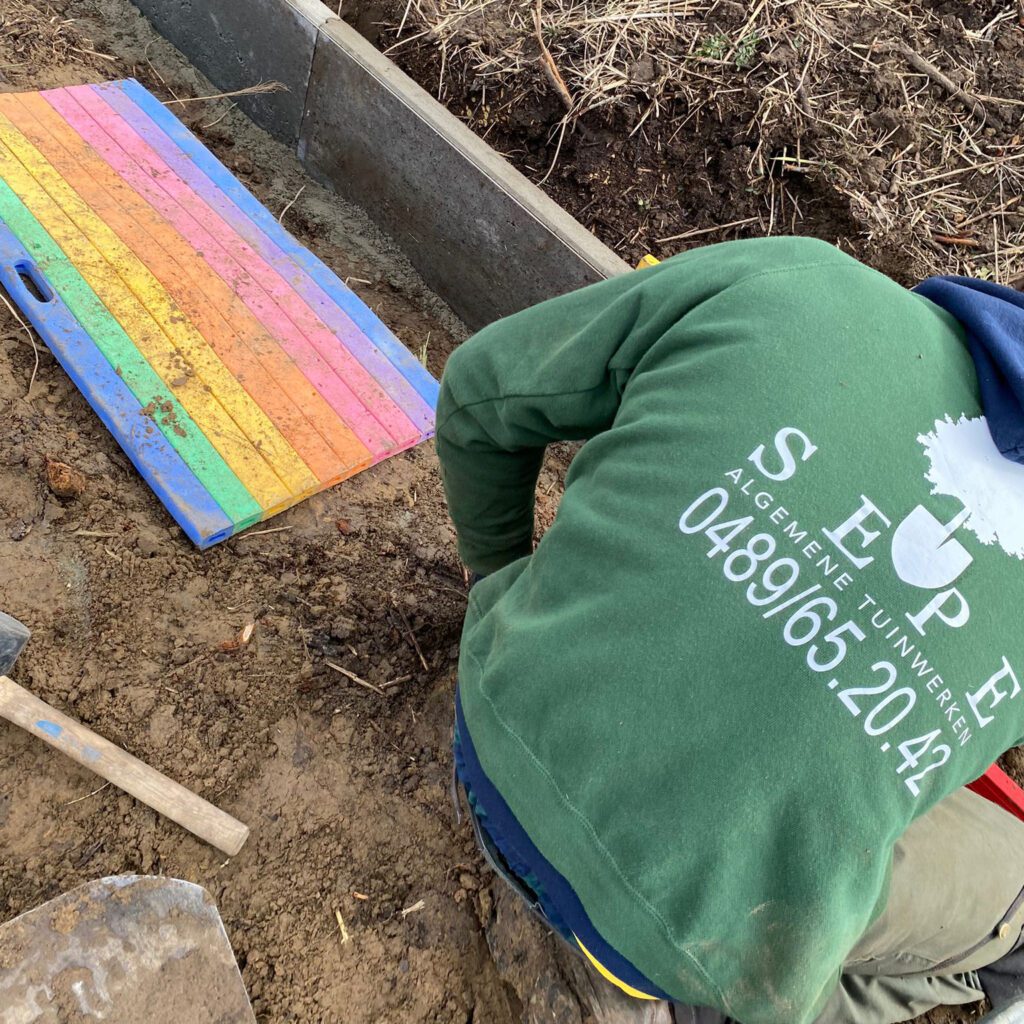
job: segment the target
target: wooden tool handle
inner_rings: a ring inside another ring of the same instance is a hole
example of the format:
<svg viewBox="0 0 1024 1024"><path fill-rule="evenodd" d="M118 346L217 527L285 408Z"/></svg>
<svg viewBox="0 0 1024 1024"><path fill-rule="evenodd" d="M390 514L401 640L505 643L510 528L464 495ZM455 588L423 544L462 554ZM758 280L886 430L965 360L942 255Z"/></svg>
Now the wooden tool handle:
<svg viewBox="0 0 1024 1024"><path fill-rule="evenodd" d="M249 835L248 827L74 720L54 709L5 676L0 676L0 716L21 727L231 857L237 854Z"/></svg>

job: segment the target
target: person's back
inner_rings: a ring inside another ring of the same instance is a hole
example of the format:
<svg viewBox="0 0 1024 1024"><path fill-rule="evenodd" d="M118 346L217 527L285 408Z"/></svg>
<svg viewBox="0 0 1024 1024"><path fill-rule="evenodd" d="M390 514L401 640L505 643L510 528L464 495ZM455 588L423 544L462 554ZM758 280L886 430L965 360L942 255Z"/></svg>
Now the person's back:
<svg viewBox="0 0 1024 1024"><path fill-rule="evenodd" d="M661 992L680 1002L717 1007L747 1024L812 1021L832 992L845 957L884 907L894 844L913 820L981 773L1024 734L1024 644L1018 626L1024 595L1024 469L1000 457L982 415L975 365L954 317L821 242L784 238L711 247L540 307L484 331L454 355L446 372L438 418L438 449L464 560L486 578L472 591L460 662L460 716L480 768L545 859L566 879L601 937ZM583 437L555 523L531 556L533 487L547 441Z"/></svg>

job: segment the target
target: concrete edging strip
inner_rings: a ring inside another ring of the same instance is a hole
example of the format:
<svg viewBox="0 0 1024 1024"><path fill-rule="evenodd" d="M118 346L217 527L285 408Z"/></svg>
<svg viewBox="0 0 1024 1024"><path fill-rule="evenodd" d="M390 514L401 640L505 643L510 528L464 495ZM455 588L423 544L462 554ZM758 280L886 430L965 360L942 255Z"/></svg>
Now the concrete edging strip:
<svg viewBox="0 0 1024 1024"><path fill-rule="evenodd" d="M236 101L249 117L275 137L293 147L297 141L304 108L307 83L319 29L333 13L317 0L132 0L160 34L179 49L218 88L228 91L246 88L261 82L280 81L288 90L242 97Z"/></svg>
<svg viewBox="0 0 1024 1024"><path fill-rule="evenodd" d="M317 0L133 0L159 31L183 52L219 89L238 89L266 80L283 81L289 92L242 97L238 104L260 125L296 149L311 174L360 207L403 249L426 282L474 329L537 302L630 269L616 255L361 36Z"/></svg>

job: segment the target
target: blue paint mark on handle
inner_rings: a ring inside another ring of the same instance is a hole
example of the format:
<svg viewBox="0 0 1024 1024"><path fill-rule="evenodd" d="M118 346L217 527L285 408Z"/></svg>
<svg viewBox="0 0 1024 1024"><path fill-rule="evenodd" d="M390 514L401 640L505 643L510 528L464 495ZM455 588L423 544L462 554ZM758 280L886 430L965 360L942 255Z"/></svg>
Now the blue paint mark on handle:
<svg viewBox="0 0 1024 1024"><path fill-rule="evenodd" d="M66 752L73 756L77 755L89 762L101 760L102 752L93 747L85 744L72 733L66 735L63 727L56 723L48 720L37 720L35 726L39 731L52 739L59 742Z"/></svg>

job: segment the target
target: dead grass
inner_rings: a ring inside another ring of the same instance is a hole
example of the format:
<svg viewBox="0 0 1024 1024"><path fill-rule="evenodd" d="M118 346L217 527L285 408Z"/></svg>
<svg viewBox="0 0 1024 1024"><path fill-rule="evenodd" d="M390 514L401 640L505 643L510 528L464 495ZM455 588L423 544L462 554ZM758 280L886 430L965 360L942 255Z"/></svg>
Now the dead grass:
<svg viewBox="0 0 1024 1024"><path fill-rule="evenodd" d="M1024 79L1020 70L1022 6L1009 0L971 30L953 16L940 17L931 4L875 0L563 0L483 0L409 0L395 49L418 39L435 41L442 51L442 71L459 61L472 71L486 111L489 93L506 108L556 88L567 110L551 137L559 143L578 120L611 108L628 111L632 134L648 135L655 150L703 118L734 119L737 109L749 108L749 187L765 197L755 230L763 234L799 232L805 215L792 187L798 175L841 197L861 230L863 243L899 252L916 278L932 273L966 273L1010 284L1024 284L1024 225L1017 202L1024 184L1024 151L1019 133L1024 107Z"/></svg>
<svg viewBox="0 0 1024 1024"><path fill-rule="evenodd" d="M93 49L90 41L84 38L73 21L49 9L44 11L22 0L1 0L0 5L0 76L5 71L27 68L38 64L81 65L100 68L105 62L114 63L116 58Z"/></svg>

